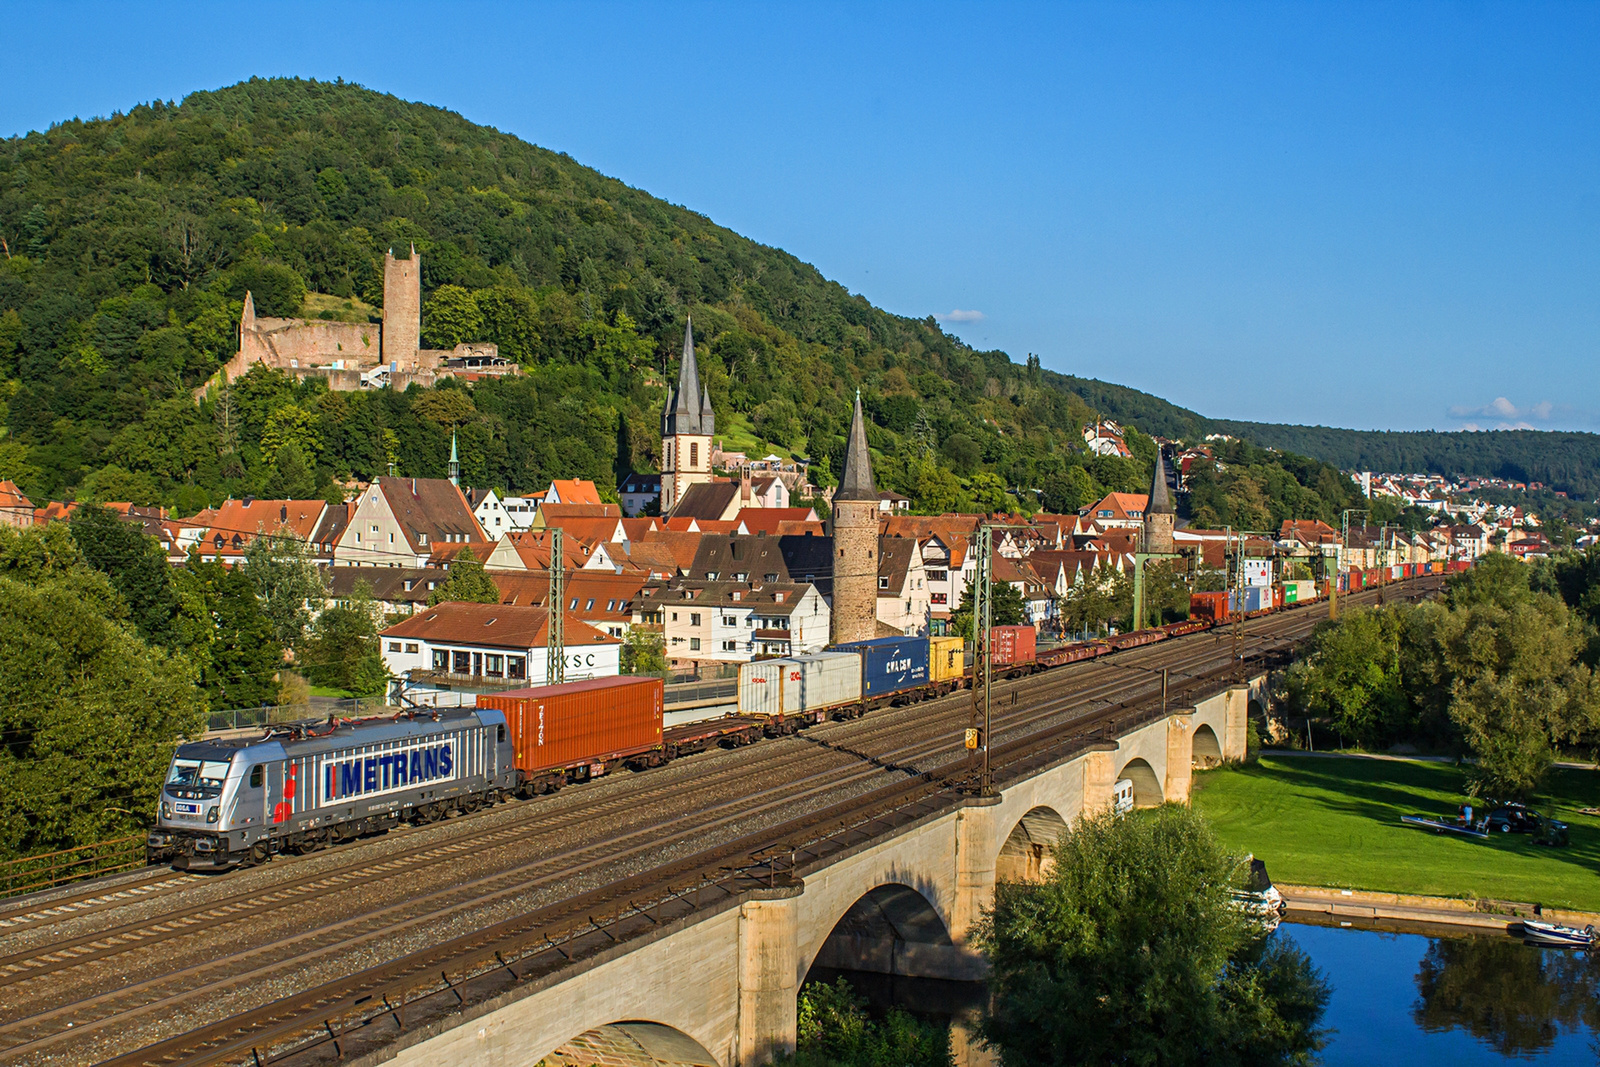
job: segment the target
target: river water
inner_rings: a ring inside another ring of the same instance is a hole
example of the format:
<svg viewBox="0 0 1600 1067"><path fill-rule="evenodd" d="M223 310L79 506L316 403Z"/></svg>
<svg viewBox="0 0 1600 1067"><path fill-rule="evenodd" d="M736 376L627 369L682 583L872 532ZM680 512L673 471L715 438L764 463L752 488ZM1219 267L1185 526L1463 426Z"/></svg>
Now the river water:
<svg viewBox="0 0 1600 1067"><path fill-rule="evenodd" d="M1600 954L1531 947L1510 936L1445 927L1343 926L1335 920L1329 924L1283 923L1273 936L1290 939L1305 951L1333 988L1323 1025L1333 1031L1319 1061L1326 1067L1476 1067L1516 1063L1600 1065ZM892 1004L937 1020L977 1019L986 999L983 984L912 979L815 967L807 979L828 982L842 975L880 1009ZM961 1056L960 1062L986 1064L996 1062L989 1054ZM957 1026L956 1045L965 1050L962 1028Z"/></svg>
<svg viewBox="0 0 1600 1067"><path fill-rule="evenodd" d="M1365 1067L1382 1064L1463 1067L1529 1062L1543 1064L1600 1064L1600 954L1535 948L1503 935L1469 936L1439 927L1415 932L1287 923L1274 935L1291 939L1307 953L1332 985L1332 997L1323 1025L1335 1030L1321 1060L1328 1067Z"/></svg>

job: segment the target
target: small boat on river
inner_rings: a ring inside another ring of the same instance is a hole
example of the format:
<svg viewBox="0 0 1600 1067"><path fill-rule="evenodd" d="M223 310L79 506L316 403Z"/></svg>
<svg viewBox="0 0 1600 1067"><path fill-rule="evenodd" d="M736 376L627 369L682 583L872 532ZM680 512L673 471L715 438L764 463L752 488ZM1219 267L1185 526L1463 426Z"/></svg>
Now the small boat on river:
<svg viewBox="0 0 1600 1067"><path fill-rule="evenodd" d="M1543 946L1558 947L1588 948L1593 946L1597 937L1595 929L1592 925L1581 929L1574 927L1528 919L1522 921L1522 934L1527 943Z"/></svg>
<svg viewBox="0 0 1600 1067"><path fill-rule="evenodd" d="M1406 825L1430 830L1436 833L1450 833L1475 839L1488 839L1489 833L1479 825L1456 818L1440 817L1418 814L1401 816L1401 821Z"/></svg>

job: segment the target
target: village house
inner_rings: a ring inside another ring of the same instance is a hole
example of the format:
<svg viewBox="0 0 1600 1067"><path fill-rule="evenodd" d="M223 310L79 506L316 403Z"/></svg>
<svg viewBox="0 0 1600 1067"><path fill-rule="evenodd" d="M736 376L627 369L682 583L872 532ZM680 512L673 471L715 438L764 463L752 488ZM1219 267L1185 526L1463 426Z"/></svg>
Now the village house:
<svg viewBox="0 0 1600 1067"><path fill-rule="evenodd" d="M920 546L916 538L879 536L876 615L881 629L907 636L927 635L931 626L930 596L927 581L927 573Z"/></svg>
<svg viewBox="0 0 1600 1067"><path fill-rule="evenodd" d="M699 581L684 579L645 588L635 610L634 626L660 633L672 669L700 673L763 657L806 654L822 650L828 643L831 617L828 603L813 584L786 582Z"/></svg>
<svg viewBox="0 0 1600 1067"><path fill-rule="evenodd" d="M391 703L407 701L426 706L471 706L479 693L549 684L548 663L549 611L545 608L516 605L449 602L421 610L379 634L384 662L397 681L391 685ZM621 640L597 630L569 612L563 619L566 681L619 675Z"/></svg>
<svg viewBox="0 0 1600 1067"><path fill-rule="evenodd" d="M458 486L445 479L379 477L352 504L349 520L334 549L334 565L357 566L423 567L429 564L436 546L488 542L488 538Z"/></svg>
<svg viewBox="0 0 1600 1067"><path fill-rule="evenodd" d="M242 562L251 543L264 534L288 534L303 542L312 543L328 506L323 500L271 500L246 497L240 500L227 500L215 510L208 527L196 542L203 556L231 564Z"/></svg>
<svg viewBox="0 0 1600 1067"><path fill-rule="evenodd" d="M1086 514L1102 529L1120 528L1131 529L1142 529L1144 513L1148 500L1148 494L1114 492L1108 494L1089 508Z"/></svg>
<svg viewBox="0 0 1600 1067"><path fill-rule="evenodd" d="M34 504L10 479L0 481L0 524L17 528L27 528L35 525Z"/></svg>
<svg viewBox="0 0 1600 1067"><path fill-rule="evenodd" d="M622 502L622 511L629 516L637 516L642 514L654 504L659 503L661 492L661 476L657 474L643 474L635 472L626 476L619 485L618 494Z"/></svg>

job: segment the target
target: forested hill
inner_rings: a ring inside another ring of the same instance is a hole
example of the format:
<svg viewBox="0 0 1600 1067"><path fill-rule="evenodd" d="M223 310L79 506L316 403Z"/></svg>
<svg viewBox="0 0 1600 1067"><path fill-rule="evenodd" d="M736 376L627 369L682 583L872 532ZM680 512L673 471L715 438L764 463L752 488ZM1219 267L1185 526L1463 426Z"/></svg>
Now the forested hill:
<svg viewBox="0 0 1600 1067"><path fill-rule="evenodd" d="M1541 482L1553 488L1591 499L1600 494L1600 436L1593 433L1519 430L1436 432L1362 431L1324 427L1213 420L1213 431L1243 436L1263 446L1317 457L1342 469L1472 475Z"/></svg>
<svg viewBox="0 0 1600 1067"><path fill-rule="evenodd" d="M609 488L624 469L655 470L663 384L674 374L685 317L692 314L703 370L727 447L810 456L823 485L838 469L851 393L862 390L880 483L911 495L920 510L1076 507L1108 489L1144 489L1154 448L1142 433L1130 433L1133 462L1084 456L1079 427L1096 413L1169 437L1203 432L1209 420L1143 393L1011 362L1005 353L975 351L928 320L889 315L795 259L555 154L444 111L341 83L260 79L99 119L68 121L0 144L0 471L37 499L160 501L185 513L238 494L340 497L340 483L384 473L442 476L457 426L466 482L511 491L538 490L553 477L586 476ZM364 321L381 315L383 253L415 245L422 257L426 346L486 340L523 366L522 376L465 387L332 394L259 368L198 407L189 396L234 352L242 296L250 289L260 313ZM1338 512L1353 489L1324 465L1252 452L1214 494L1215 517L1241 525Z"/></svg>
<svg viewBox="0 0 1600 1067"><path fill-rule="evenodd" d="M33 496L160 500L186 510L231 493L337 492L331 481L398 470L424 476L443 472L450 425L460 425L465 478L515 491L537 488L554 476L584 475L611 485L618 470L654 468L662 384L673 374L685 316L692 312L707 379L728 445L813 455L824 480L837 467L852 390L863 388L884 484L911 493L924 508L1005 506L1018 487L1049 487L1060 508L1104 488L1132 488L1144 477L1136 464L1083 467L1077 428L1092 412L1071 385L1111 398L1117 387L1077 382L964 345L927 321L889 315L823 277L812 267L555 154L442 111L341 83L255 80L8 140L0 151L0 385L9 437L0 443L0 477L13 477ZM429 393L328 395L257 371L237 385L223 410L184 399L233 352L240 301L249 288L261 314L364 319L380 314L382 254L415 245L423 257L424 342L492 341L527 369L521 379Z"/></svg>

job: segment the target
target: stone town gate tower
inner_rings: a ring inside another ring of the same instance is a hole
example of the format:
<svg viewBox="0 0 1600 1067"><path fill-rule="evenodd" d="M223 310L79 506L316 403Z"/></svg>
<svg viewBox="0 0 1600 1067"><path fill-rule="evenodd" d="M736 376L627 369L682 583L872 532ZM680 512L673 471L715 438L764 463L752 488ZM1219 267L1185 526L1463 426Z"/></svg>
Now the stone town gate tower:
<svg viewBox="0 0 1600 1067"><path fill-rule="evenodd" d="M381 343L381 356L383 363L396 365L397 369L404 371L417 369L420 349L420 257L412 244L410 260L396 260L391 251L385 254L383 325Z"/></svg>
<svg viewBox="0 0 1600 1067"><path fill-rule="evenodd" d="M833 568L831 630L831 644L871 639L877 636L879 497L873 477L861 403L858 390L848 439L840 484L832 499Z"/></svg>
<svg viewBox="0 0 1600 1067"><path fill-rule="evenodd" d="M1156 460L1151 489L1143 516L1142 552L1158 554L1173 554L1175 550L1174 530L1176 517L1169 488L1167 470L1162 447L1158 443Z"/></svg>

